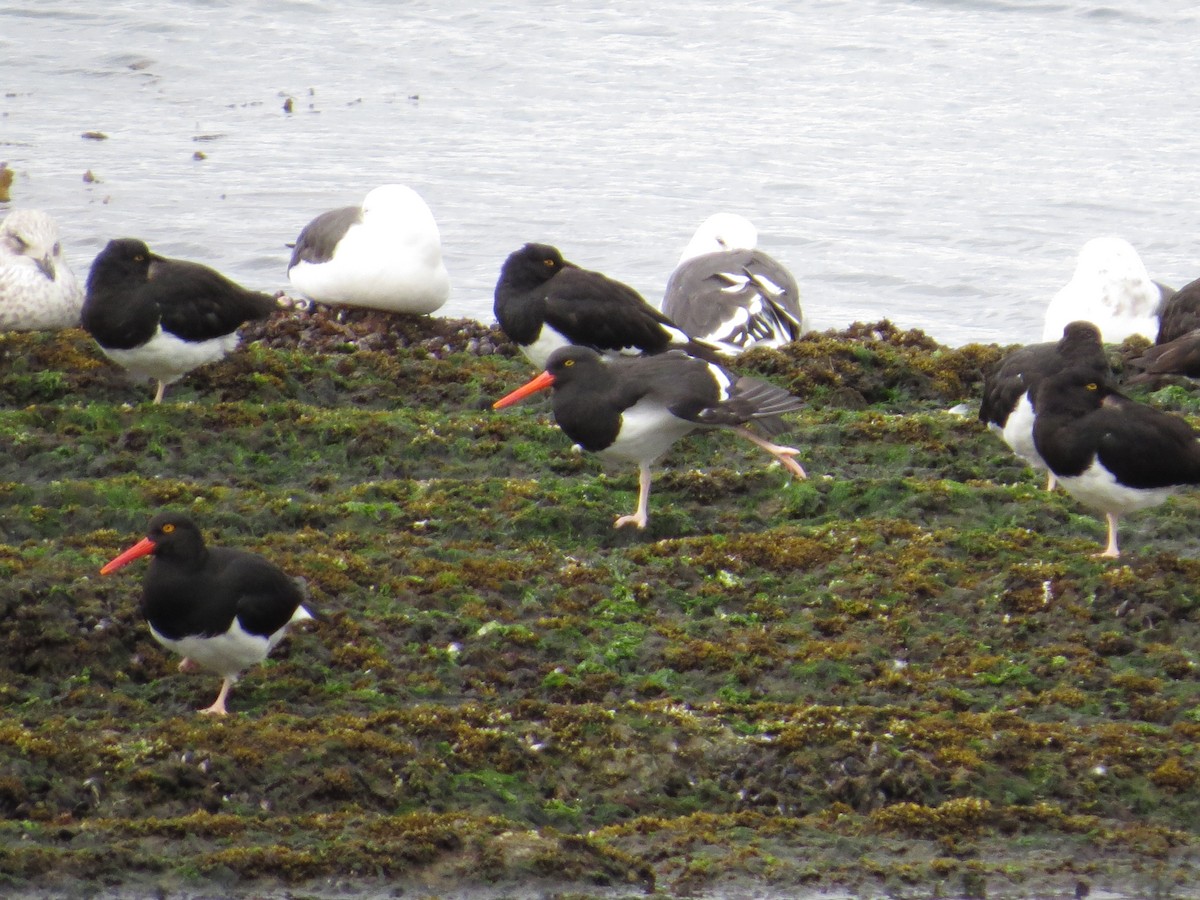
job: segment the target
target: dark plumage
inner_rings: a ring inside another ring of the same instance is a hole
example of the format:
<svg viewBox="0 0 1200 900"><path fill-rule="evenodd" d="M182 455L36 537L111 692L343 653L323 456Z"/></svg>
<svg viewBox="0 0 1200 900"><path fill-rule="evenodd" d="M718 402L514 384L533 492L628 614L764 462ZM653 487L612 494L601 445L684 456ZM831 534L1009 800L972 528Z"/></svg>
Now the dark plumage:
<svg viewBox="0 0 1200 900"><path fill-rule="evenodd" d="M1200 483L1200 435L1183 419L1125 397L1092 370L1073 368L1044 379L1038 390L1034 438L1039 453L1065 490L1082 502L1105 513L1108 525L1108 543L1101 556L1119 557L1117 534L1119 515L1159 504L1181 487Z"/></svg>
<svg viewBox="0 0 1200 900"><path fill-rule="evenodd" d="M552 387L554 418L566 435L585 449L609 458L638 464L640 480L639 502L634 514L617 518L616 527L631 524L645 528L651 479L650 468L678 439L699 428L728 428L768 451L796 477L805 478L804 470L793 458L799 451L771 443L742 426L754 422L771 436L787 429L779 415L802 408L802 401L782 388L746 376L739 377L718 366L675 351L647 357L604 358L588 347L568 347L553 351L542 374L495 403L496 408L507 406L537 391Z"/></svg>
<svg viewBox="0 0 1200 900"><path fill-rule="evenodd" d="M1159 327L1155 343L1159 345L1167 344L1183 336L1200 328L1200 279L1196 279L1168 296L1165 293L1159 316Z"/></svg>
<svg viewBox="0 0 1200 900"><path fill-rule="evenodd" d="M1200 377L1200 278L1183 287L1165 302L1162 309L1156 342L1136 357L1127 360L1126 365L1134 373L1125 383L1132 385L1158 381L1169 376Z"/></svg>
<svg viewBox="0 0 1200 900"><path fill-rule="evenodd" d="M279 307L273 297L245 289L209 267L194 262L165 258L151 253L145 242L127 238L110 241L92 264L87 281L86 297L82 310L82 324L109 357L134 374L151 377L159 383L154 402L161 401L167 385L198 366L221 359L238 345L237 329L246 322L266 318Z"/></svg>
<svg viewBox="0 0 1200 900"><path fill-rule="evenodd" d="M560 347L574 345L589 347L598 351L656 353L673 348L682 349L694 355L713 360L720 359L719 351L690 337L628 285L565 261L557 248L546 244L528 243L505 259L495 290L494 311L503 332L520 347L534 364L544 368L551 353Z"/></svg>
<svg viewBox="0 0 1200 900"><path fill-rule="evenodd" d="M1104 351L1099 330L1091 322L1073 322L1066 325L1061 340L1030 345L1011 352L985 377L979 419L1000 435L1016 454L1036 469L1048 468L1036 450L1033 438L1036 392L1043 379L1064 369L1081 367L1089 369L1098 378L1106 378L1111 369ZM1054 476L1051 472L1047 489L1053 489Z"/></svg>
<svg viewBox="0 0 1200 900"><path fill-rule="evenodd" d="M198 667L214 671L225 680L215 702L201 712L225 715L227 695L243 670L263 660L284 635L290 623L313 617L303 604L306 598L302 584L262 557L242 550L206 546L198 527L185 515L167 512L153 517L145 538L105 565L100 574L108 574L142 556L154 555L143 581L142 612L155 638L166 647L182 654L181 672Z"/></svg>

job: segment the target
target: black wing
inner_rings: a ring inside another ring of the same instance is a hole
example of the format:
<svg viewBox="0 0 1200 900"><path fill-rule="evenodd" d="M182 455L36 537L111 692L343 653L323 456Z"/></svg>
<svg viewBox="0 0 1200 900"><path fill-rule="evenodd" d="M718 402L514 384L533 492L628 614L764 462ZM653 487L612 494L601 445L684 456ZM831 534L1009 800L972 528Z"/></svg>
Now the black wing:
<svg viewBox="0 0 1200 900"><path fill-rule="evenodd" d="M597 272L573 267L561 269L550 285L546 298L545 321L573 343L611 351L635 348L652 353L663 351L674 340L686 343L687 337L670 319L654 308L633 288Z"/></svg>
<svg viewBox="0 0 1200 900"><path fill-rule="evenodd" d="M269 636L285 626L305 599L305 594L299 583L276 566L260 556L240 551L215 548L210 552L224 563L218 574L218 581L236 600L236 614L243 628L254 635Z"/></svg>
<svg viewBox="0 0 1200 900"><path fill-rule="evenodd" d="M1115 475L1119 481L1134 488L1147 489L1200 483L1200 436L1183 418L1123 397L1105 398L1104 406L1091 417L1088 426L1096 435L1097 456L1102 465Z"/></svg>
<svg viewBox="0 0 1200 900"><path fill-rule="evenodd" d="M149 279L141 291L159 307L162 327L185 340L197 341L217 338L230 334L247 321L266 318L277 309L276 301L269 295L247 290L209 267L189 261L155 258L150 267Z"/></svg>

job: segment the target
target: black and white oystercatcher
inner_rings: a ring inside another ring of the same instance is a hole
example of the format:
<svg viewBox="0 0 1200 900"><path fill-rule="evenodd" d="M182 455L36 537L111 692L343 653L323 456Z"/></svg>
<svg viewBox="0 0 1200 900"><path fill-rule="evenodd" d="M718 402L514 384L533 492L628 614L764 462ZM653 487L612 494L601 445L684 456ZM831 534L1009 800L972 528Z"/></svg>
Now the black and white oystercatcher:
<svg viewBox="0 0 1200 900"><path fill-rule="evenodd" d="M197 526L185 515L167 512L153 517L146 537L106 564L100 574L108 574L142 556L154 555L143 582L142 612L157 642L184 656L179 671L206 669L223 677L222 688L213 704L199 712L224 716L229 692L244 670L262 661L281 640L292 622L313 617L303 604L306 595L300 583L261 556L234 549L207 547Z"/></svg>
<svg viewBox="0 0 1200 900"><path fill-rule="evenodd" d="M1098 378L1093 370L1075 368L1044 378L1037 392L1034 438L1037 450L1065 490L1081 502L1105 513L1108 527L1108 543L1101 556L1118 558L1118 522L1121 515L1160 504L1182 487L1200 484L1200 434L1180 417L1137 402L1119 393L1108 381Z"/></svg>
<svg viewBox="0 0 1200 900"><path fill-rule="evenodd" d="M720 359L719 349L697 342L628 285L564 260L558 248L545 244L529 243L510 254L503 265L494 293L494 312L503 332L518 345L535 365L544 368L553 350L569 345L585 346L606 353L656 353L676 348L713 361Z"/></svg>
<svg viewBox="0 0 1200 900"><path fill-rule="evenodd" d="M651 483L651 467L677 440L696 429L727 428L761 446L798 478L806 477L803 468L792 458L800 451L771 443L743 426L752 422L772 436L787 429L779 415L802 408L802 400L781 388L747 376L739 377L718 366L677 351L642 357L603 357L588 347L565 347L551 353L545 372L493 404L494 408L506 407L537 391L553 388L553 408L556 422L569 438L586 450L614 460L637 463L639 470L639 500L634 514L616 518L615 527L631 524L644 529L648 520L648 499Z"/></svg>
<svg viewBox="0 0 1200 900"><path fill-rule="evenodd" d="M1100 330L1090 322L1077 321L1067 324L1059 341L1029 345L1011 352L985 377L979 419L1002 438L1014 452L1035 469L1046 470L1047 466L1036 450L1033 438L1036 392L1043 379L1064 369L1084 367L1094 372L1096 378L1103 379L1109 376L1111 370L1101 342ZM1047 490L1054 489L1055 475L1051 471L1048 480Z"/></svg>
<svg viewBox="0 0 1200 900"><path fill-rule="evenodd" d="M133 374L154 379L158 382L154 403L161 402L166 386L196 367L219 360L238 346L237 328L248 321L268 318L279 306L273 297L245 289L211 268L194 262L167 258L153 254L142 240L126 238L111 240L92 263L87 282L87 292L82 311L82 323L107 356Z"/></svg>
<svg viewBox="0 0 1200 900"><path fill-rule="evenodd" d="M752 223L740 215L720 212L702 222L668 280L662 307L664 314L692 337L717 345L735 355L755 346L780 347L802 336L805 328L796 279L783 265L757 248L757 231Z"/></svg>
<svg viewBox="0 0 1200 900"><path fill-rule="evenodd" d="M287 271L293 287L310 299L326 303L378 309L395 313L427 314L438 310L447 300L451 284L443 260L439 229L427 204L414 190L402 184L387 184L369 191L361 205L331 210L316 216L299 234Z"/></svg>

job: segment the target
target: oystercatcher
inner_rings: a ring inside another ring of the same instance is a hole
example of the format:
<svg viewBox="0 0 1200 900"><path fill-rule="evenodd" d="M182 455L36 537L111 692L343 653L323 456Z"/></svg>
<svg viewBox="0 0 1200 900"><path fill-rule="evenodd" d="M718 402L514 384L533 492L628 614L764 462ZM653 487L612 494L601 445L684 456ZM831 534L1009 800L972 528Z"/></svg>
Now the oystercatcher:
<svg viewBox="0 0 1200 900"><path fill-rule="evenodd" d="M1090 321L1100 329L1104 342L1118 344L1136 333L1151 341L1158 332L1158 312L1162 303L1173 291L1151 279L1136 250L1125 240L1113 237L1091 239L1082 247L1072 279L1052 299L1045 313L1043 340L1056 340L1068 323L1079 320Z"/></svg>
<svg viewBox="0 0 1200 900"><path fill-rule="evenodd" d="M1108 527L1108 543L1101 556L1118 558L1118 516L1161 503L1180 488L1200 483L1200 434L1180 417L1131 400L1090 369L1073 368L1045 378L1038 388L1034 437L1037 450L1060 484L1076 499L1105 513Z"/></svg>
<svg viewBox="0 0 1200 900"><path fill-rule="evenodd" d="M1130 385L1156 380L1162 376L1179 375L1190 377L1200 377L1200 278L1183 287L1165 302L1159 318L1159 327L1155 343L1135 358L1127 360L1127 366L1140 372L1125 382Z"/></svg>
<svg viewBox="0 0 1200 900"><path fill-rule="evenodd" d="M628 285L565 261L558 249L547 244L529 243L510 254L503 265L494 294L494 312L503 332L518 345L534 364L544 369L552 352L565 345L579 345L610 353L657 353L674 347L713 361L721 359L719 349L694 340Z"/></svg>
<svg viewBox="0 0 1200 900"><path fill-rule="evenodd" d="M1100 331L1091 322L1072 322L1066 326L1059 341L1029 345L1007 354L985 378L978 419L999 435L1015 453L1036 469L1046 470L1047 466L1038 453L1033 438L1036 392L1043 378L1068 368L1088 367L1099 380L1107 377L1111 370L1101 342ZM1054 490L1055 473L1049 472L1047 490Z"/></svg>
<svg viewBox="0 0 1200 900"><path fill-rule="evenodd" d="M801 409L803 401L781 388L747 376L737 376L718 366L676 350L645 357L603 357L589 347L571 346L553 351L543 373L493 404L494 409L508 406L535 392L552 387L555 421L568 436L585 450L616 460L636 463L639 468L639 500L634 514L616 518L615 527L631 524L643 529L648 521L648 499L651 483L651 467L676 440L697 429L727 428L762 447L798 478L806 478L804 470L793 458L800 451L774 444L742 426L753 421L771 437L787 429L779 414Z"/></svg>
<svg viewBox="0 0 1200 900"><path fill-rule="evenodd" d="M185 515L168 512L156 515L149 524L147 536L101 568L104 576L143 556L154 555L143 582L142 612L156 641L185 657L178 667L183 672L204 668L221 676L224 682L214 703L199 712L225 716L228 694L244 669L263 661L271 650L281 641L291 623L313 617L303 604L306 598L302 584L262 557L235 549L207 547L197 526Z"/></svg>
<svg viewBox="0 0 1200 900"><path fill-rule="evenodd" d="M1164 300L1159 318L1159 328L1154 342L1160 345L1169 343L1200 328L1200 279L1195 279Z"/></svg>
<svg viewBox="0 0 1200 900"><path fill-rule="evenodd" d="M720 212L706 219L699 227L668 280L662 307L664 313L688 334L736 354L757 345L779 347L800 337L805 329L796 280L784 266L757 248L757 229L741 215Z"/></svg>
<svg viewBox="0 0 1200 900"><path fill-rule="evenodd" d="M429 314L440 308L448 298L451 283L443 261L439 230L429 207L413 189L399 184L387 184L369 191L360 207L350 206L322 213L305 226L297 239L287 272L292 285L309 299L326 303L372 308L396 313Z"/></svg>
<svg viewBox="0 0 1200 900"><path fill-rule="evenodd" d="M279 306L273 297L243 288L209 267L194 262L165 258L152 253L141 239L112 239L93 262L87 281L87 295L82 308L82 323L107 356L133 374L153 378L158 382L154 403L161 403L166 386L200 365L219 360L238 346L237 328L248 321L268 318Z"/></svg>
<svg viewBox="0 0 1200 900"><path fill-rule="evenodd" d="M78 326L84 297L82 288L63 254L57 224L48 213L32 209L19 209L11 212L0 223L0 331L51 330Z"/></svg>

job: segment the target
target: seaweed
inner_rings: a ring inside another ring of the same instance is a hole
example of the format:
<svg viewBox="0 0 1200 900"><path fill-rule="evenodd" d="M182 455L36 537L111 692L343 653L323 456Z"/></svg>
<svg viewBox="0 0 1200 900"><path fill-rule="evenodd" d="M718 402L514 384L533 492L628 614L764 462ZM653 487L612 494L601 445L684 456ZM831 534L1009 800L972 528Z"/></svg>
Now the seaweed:
<svg viewBox="0 0 1200 900"><path fill-rule="evenodd" d="M571 896L697 893L737 887L994 896L1081 892L1089 886L1168 896L1196 883L1200 720L1200 619L1194 497L1183 495L1124 524L1127 555L1118 564L1090 557L1102 525L1061 492L1052 494L972 417L950 408L977 397L983 373L1006 348L976 345L952 349L883 321L805 337L783 349L748 352L735 367L790 388L809 402L788 420L810 479L798 483L725 434L702 432L676 444L655 480L655 514L644 533L612 529L613 515L632 505L637 476L573 451L541 402L493 413L489 403L529 377L529 367L495 329L460 321L313 308L283 312L247 332L242 350L183 379L159 407L100 356L82 331L0 336L0 829L0 879L10 891L217 884L224 896L343 883L562 890ZM305 581L323 618L297 631L241 683L224 722L191 713L207 683L179 674L139 619L137 566L101 579L97 569L163 506L188 509L213 541L259 551ZM1177 385L1152 399L1193 415L1192 391Z"/></svg>

